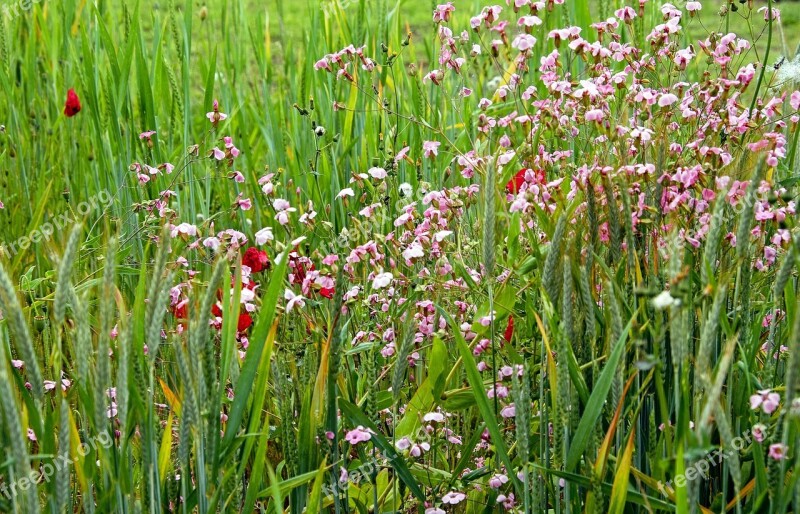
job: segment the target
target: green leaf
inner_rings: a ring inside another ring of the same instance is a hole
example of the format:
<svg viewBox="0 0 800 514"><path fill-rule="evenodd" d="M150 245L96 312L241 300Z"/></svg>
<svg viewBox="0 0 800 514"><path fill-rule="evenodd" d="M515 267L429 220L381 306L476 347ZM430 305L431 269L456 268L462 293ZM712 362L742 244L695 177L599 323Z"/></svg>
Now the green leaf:
<svg viewBox="0 0 800 514"><path fill-rule="evenodd" d="M626 348L625 342L628 336L633 322L632 318L621 334L593 390L570 445L566 466L566 471L572 471L582 458L592 433L595 429L611 386L619 362Z"/></svg>

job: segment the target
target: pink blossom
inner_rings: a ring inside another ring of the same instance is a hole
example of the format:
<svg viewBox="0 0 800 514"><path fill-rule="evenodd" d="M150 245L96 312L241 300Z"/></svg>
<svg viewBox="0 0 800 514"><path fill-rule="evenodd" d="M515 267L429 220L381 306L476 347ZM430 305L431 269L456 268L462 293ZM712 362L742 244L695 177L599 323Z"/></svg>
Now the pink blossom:
<svg viewBox="0 0 800 514"><path fill-rule="evenodd" d="M364 428L364 427L360 425L354 429L350 431L345 435L345 439L353 446L361 442L365 442L370 440L372 436L369 430Z"/></svg>
<svg viewBox="0 0 800 514"><path fill-rule="evenodd" d="M438 156L438 149L441 143L437 141L423 141L423 151L426 158L430 158L434 156Z"/></svg>
<svg viewBox="0 0 800 514"><path fill-rule="evenodd" d="M773 392L769 389L764 390L760 390L755 394L751 395L750 400L750 406L752 410L757 410L760 406L766 414L772 414L778 407L780 403L780 394Z"/></svg>
<svg viewBox="0 0 800 514"><path fill-rule="evenodd" d="M768 453L769 457L773 459L778 461L782 460L786 457L787 447L784 443L775 443L770 445Z"/></svg>

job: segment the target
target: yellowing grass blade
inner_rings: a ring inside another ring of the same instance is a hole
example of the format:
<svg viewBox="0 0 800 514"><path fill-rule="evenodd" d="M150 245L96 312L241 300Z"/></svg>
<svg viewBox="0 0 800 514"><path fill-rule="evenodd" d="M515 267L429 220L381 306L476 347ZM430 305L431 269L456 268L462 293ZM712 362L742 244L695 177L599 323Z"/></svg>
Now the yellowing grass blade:
<svg viewBox="0 0 800 514"><path fill-rule="evenodd" d="M622 458L618 461L614 480L612 490L609 510L609 514L623 514L626 503L629 485L629 479L631 468L631 463L634 446L635 426L631 431Z"/></svg>

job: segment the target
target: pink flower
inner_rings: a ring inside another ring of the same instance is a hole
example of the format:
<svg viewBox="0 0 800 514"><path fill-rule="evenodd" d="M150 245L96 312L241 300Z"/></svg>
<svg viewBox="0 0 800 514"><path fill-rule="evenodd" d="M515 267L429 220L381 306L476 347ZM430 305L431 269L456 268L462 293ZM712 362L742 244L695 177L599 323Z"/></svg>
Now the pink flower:
<svg viewBox="0 0 800 514"><path fill-rule="evenodd" d="M438 155L438 149L441 143L437 141L423 141L423 151L426 158L430 158Z"/></svg>
<svg viewBox="0 0 800 514"><path fill-rule="evenodd" d="M658 101L658 105L661 107L666 107L671 105L679 101L678 97L673 94L669 93L661 96Z"/></svg>
<svg viewBox="0 0 800 514"><path fill-rule="evenodd" d="M757 391L759 392L750 397L750 406L752 410L757 410L760 406L765 414L772 414L778 407L780 403L780 395L768 389Z"/></svg>
<svg viewBox="0 0 800 514"><path fill-rule="evenodd" d="M770 445L768 453L769 457L775 460L782 460L786 457L787 447L782 443L775 443Z"/></svg>
<svg viewBox="0 0 800 514"><path fill-rule="evenodd" d="M455 8L451 2L447 2L449 3L438 5L433 13L433 23L446 22L450 20L451 13L455 11Z"/></svg>
<svg viewBox="0 0 800 514"><path fill-rule="evenodd" d="M604 112L600 109L592 109L585 112L585 117L586 121L594 121L599 122L603 120L604 116Z"/></svg>
<svg viewBox="0 0 800 514"><path fill-rule="evenodd" d="M766 433L767 427L763 424L755 424L752 429L752 433L755 440L760 443L763 442L766 437Z"/></svg>
<svg viewBox="0 0 800 514"><path fill-rule="evenodd" d="M245 211L250 209L252 208L252 204L251 199L247 198L241 198L241 193L237 199L237 204L240 209Z"/></svg>
<svg viewBox="0 0 800 514"><path fill-rule="evenodd" d="M792 108L796 110L800 110L800 91L794 91L791 95L790 100L790 104Z"/></svg>
<svg viewBox="0 0 800 514"><path fill-rule="evenodd" d="M350 431L345 435L345 439L352 445L355 445L361 442L365 442L371 440L371 434L369 430L364 428L364 427L360 425L355 429Z"/></svg>
<svg viewBox="0 0 800 514"><path fill-rule="evenodd" d="M688 12L693 13L702 9L702 4L698 1L690 1L686 3L686 8Z"/></svg>
<svg viewBox="0 0 800 514"><path fill-rule="evenodd" d="M212 105L212 111L207 113L206 116L212 124L216 126L219 121L223 121L227 118L226 114L219 111L219 102L215 99Z"/></svg>
<svg viewBox="0 0 800 514"><path fill-rule="evenodd" d="M492 476L489 480L489 486L492 488L497 489L501 487L509 481L508 476L499 473Z"/></svg>

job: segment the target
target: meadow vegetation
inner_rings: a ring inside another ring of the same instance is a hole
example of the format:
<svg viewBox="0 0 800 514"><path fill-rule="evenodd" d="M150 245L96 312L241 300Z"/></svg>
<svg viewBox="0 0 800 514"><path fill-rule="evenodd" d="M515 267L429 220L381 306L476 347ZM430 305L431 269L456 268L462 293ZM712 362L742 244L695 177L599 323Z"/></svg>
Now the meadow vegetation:
<svg viewBox="0 0 800 514"><path fill-rule="evenodd" d="M800 106L800 4L769 1L550 0L464 1L323 0L299 6L282 0L265 6L246 0L131 2L65 0L10 1L0 12L0 512L106 512L425 513L779 513L800 511L800 334L797 209Z"/></svg>

